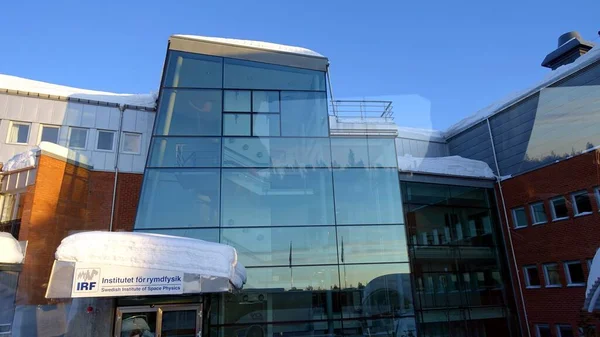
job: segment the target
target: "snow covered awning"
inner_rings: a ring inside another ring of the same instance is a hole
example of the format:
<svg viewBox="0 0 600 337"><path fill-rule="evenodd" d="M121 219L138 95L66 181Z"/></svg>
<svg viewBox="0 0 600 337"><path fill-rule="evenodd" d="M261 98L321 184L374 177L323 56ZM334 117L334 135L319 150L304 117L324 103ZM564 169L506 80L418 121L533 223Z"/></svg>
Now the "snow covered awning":
<svg viewBox="0 0 600 337"><path fill-rule="evenodd" d="M21 245L10 233L0 232L0 264L22 264L24 257L24 253L23 248Z"/></svg>
<svg viewBox="0 0 600 337"><path fill-rule="evenodd" d="M224 292L241 288L246 281L246 270L237 260L237 253L234 248L226 245L189 238L155 234L124 232L86 232L75 234L63 239L55 254L55 260L45 298L106 297L137 296L143 295L190 294Z"/></svg>
<svg viewBox="0 0 600 337"><path fill-rule="evenodd" d="M398 167L401 172L410 172L442 175L475 178L495 179L494 173L487 163L481 161L469 159L458 156L436 157L413 157L409 155L398 156Z"/></svg>
<svg viewBox="0 0 600 337"><path fill-rule="evenodd" d="M599 302L600 294L600 249L598 249L592 262L587 282L586 293L586 297L584 303L584 309L588 311L588 312L592 312L596 310L600 310L600 300Z"/></svg>

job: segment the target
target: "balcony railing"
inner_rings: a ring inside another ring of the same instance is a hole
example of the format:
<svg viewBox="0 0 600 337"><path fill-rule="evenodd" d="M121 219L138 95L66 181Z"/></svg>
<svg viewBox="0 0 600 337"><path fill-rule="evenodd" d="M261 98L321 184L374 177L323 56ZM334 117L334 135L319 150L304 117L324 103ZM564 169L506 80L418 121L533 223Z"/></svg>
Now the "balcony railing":
<svg viewBox="0 0 600 337"><path fill-rule="evenodd" d="M392 101L353 100L331 100L330 105L332 114L337 117L355 117L363 119L372 118L383 118L393 120L393 110Z"/></svg>
<svg viewBox="0 0 600 337"><path fill-rule="evenodd" d="M18 237L21 223L21 219L13 219L15 220L3 221L5 222L0 222L0 232L5 232L9 233L18 240Z"/></svg>

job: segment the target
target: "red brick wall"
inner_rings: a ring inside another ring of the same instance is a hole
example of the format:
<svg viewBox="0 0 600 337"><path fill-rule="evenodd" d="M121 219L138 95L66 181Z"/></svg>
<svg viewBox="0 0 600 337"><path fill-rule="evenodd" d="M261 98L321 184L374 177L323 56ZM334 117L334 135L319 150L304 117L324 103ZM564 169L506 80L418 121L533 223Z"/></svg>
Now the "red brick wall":
<svg viewBox="0 0 600 337"><path fill-rule="evenodd" d="M40 156L35 185L29 187L24 200L24 207L19 239L28 241L27 255L19 279L17 298L17 304L43 304L47 303L44 297L54 257L54 253L63 238L75 231L109 230L110 216L114 179L114 173L92 171L46 155ZM115 230L132 230L142 178L142 174L133 174L121 173L119 177L117 193L117 206L115 210Z"/></svg>
<svg viewBox="0 0 600 337"><path fill-rule="evenodd" d="M599 162L600 152L591 152L503 181L502 186L509 218L510 229L519 275L522 285L530 326L534 335L533 326L538 323L550 324L554 335L555 331L554 324L569 324L576 328L581 319L580 315L585 295L585 287L568 287L562 262L576 260L581 261L586 277L589 271L586 260L592 258L600 245L600 218L597 201L594 195L594 188L600 185L600 169ZM593 214L574 218L570 194L581 190L588 190L593 208ZM563 287L559 288L545 288L542 263L558 262ZM569 219L553 222L551 216L549 199L558 196L565 196L569 210ZM537 265L542 285L541 289L526 289L522 268L526 265ZM548 223L534 226L531 225L532 221L528 204L544 201ZM511 208L525 206L529 224L526 228L514 229ZM508 246L509 257L513 259ZM499 209L502 210L502 205L498 204ZM502 228L507 231L505 224ZM515 265L511 262L511 268ZM517 304L521 309L521 303Z"/></svg>

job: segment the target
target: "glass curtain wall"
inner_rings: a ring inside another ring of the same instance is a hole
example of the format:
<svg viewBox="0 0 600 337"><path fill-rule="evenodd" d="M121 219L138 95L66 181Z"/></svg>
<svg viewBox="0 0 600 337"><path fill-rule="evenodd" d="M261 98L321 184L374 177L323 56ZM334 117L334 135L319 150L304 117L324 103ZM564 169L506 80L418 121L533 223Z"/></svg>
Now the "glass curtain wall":
<svg viewBox="0 0 600 337"><path fill-rule="evenodd" d="M402 182L403 198L414 284L416 317L420 336L506 336L517 335L510 284L502 261L502 243L493 212L493 197L489 189L446 185Z"/></svg>
<svg viewBox="0 0 600 337"><path fill-rule="evenodd" d="M247 267L248 281L241 293L213 295L207 298L204 333L211 336L360 335L384 334L389 336L416 335L404 221L393 138L329 138L325 72L170 51L135 226L135 230L191 237L228 244L237 249L239 261Z"/></svg>

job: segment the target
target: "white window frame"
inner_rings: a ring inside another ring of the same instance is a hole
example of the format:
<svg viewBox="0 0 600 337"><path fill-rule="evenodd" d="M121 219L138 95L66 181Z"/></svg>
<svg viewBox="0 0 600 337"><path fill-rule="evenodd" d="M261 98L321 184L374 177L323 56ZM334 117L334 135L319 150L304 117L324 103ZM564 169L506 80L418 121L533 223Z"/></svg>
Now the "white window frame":
<svg viewBox="0 0 600 337"><path fill-rule="evenodd" d="M31 131L32 123L28 122L12 121L10 121L6 141L7 144L23 145L27 145L29 142ZM14 125L24 125L28 126L28 130L27 137L26 141L23 143L15 141L11 141L10 136L11 138L12 129Z"/></svg>
<svg viewBox="0 0 600 337"><path fill-rule="evenodd" d="M545 287L548 288L557 288L562 287L562 282L558 281L561 283L557 284L549 284L549 277L547 267L551 265L555 265L558 269L558 263L550 262L552 263L546 263L542 265L544 274L545 283Z"/></svg>
<svg viewBox="0 0 600 337"><path fill-rule="evenodd" d="M95 149L96 151L109 152L114 152L116 139L115 134L116 136L116 131L112 130L98 129L96 135L96 142ZM98 147L99 141L99 136L101 132L108 133L112 133L113 137L112 141L112 145L111 149L101 149Z"/></svg>
<svg viewBox="0 0 600 337"><path fill-rule="evenodd" d="M88 128L76 127L69 127L68 135L67 146L68 148L84 150L87 149L88 143L89 134L89 130ZM84 147L72 147L71 144L71 140L72 132L74 129L85 130L86 132L85 142Z"/></svg>
<svg viewBox="0 0 600 337"><path fill-rule="evenodd" d="M131 154L138 155L141 153L143 144L143 140L142 135L141 133L129 132L122 132L121 139L119 140L120 144L120 152L126 154ZM139 137L140 139L140 146L139 151L135 152L126 151L123 149L124 145L124 140L126 135L134 135Z"/></svg>
<svg viewBox="0 0 600 337"><path fill-rule="evenodd" d="M562 197L564 196L561 196L557 197L550 199L551 213L552 217L552 221L559 221L569 219L568 213L566 217L564 217L558 218L555 211L555 207L554 205L555 201L561 200L561 199L565 201L565 206L566 204L566 198Z"/></svg>
<svg viewBox="0 0 600 337"><path fill-rule="evenodd" d="M565 261L564 264L565 273L568 287L574 287L585 286L585 274L584 277L584 282L580 283L573 283L571 279L570 271L568 267L569 265L573 265L577 264L581 265L581 261ZM583 266L581 266L582 268L582 272L583 270Z"/></svg>
<svg viewBox="0 0 600 337"><path fill-rule="evenodd" d="M595 197L598 209L600 213L600 187L596 187L594 190Z"/></svg>
<svg viewBox="0 0 600 337"><path fill-rule="evenodd" d="M535 324L535 327L536 337L541 337L540 331L540 327L544 327L547 328L550 333L551 333L550 325L548 324Z"/></svg>
<svg viewBox="0 0 600 337"><path fill-rule="evenodd" d="M530 210L532 221L533 222L532 225L536 225L545 224L548 222L547 219L544 221L538 221L534 208L535 206L542 205L544 209L544 212L546 215L547 218L547 214L545 210L545 205L543 201L539 201L541 202L538 202L530 204Z"/></svg>
<svg viewBox="0 0 600 337"><path fill-rule="evenodd" d="M558 337L562 337L562 334L560 330L561 327L565 328L569 328L573 334L574 335L575 335L575 331L574 331L572 326L567 324L557 324L555 325L556 329L556 336Z"/></svg>
<svg viewBox="0 0 600 337"><path fill-rule="evenodd" d="M530 282L528 270L530 269L534 269L537 271L538 275L538 280L539 278L539 270L537 267L537 265L529 265L521 267L523 268L523 272L526 285L526 288L531 289L536 289L541 288L541 283L540 281L540 285L531 285L531 282Z"/></svg>
<svg viewBox="0 0 600 337"><path fill-rule="evenodd" d="M38 144L41 143L42 139L43 129L46 128L56 128L58 129L58 133L56 141L55 145L56 144L58 144L60 139L60 135L61 127L60 125L46 124L40 124L38 134Z"/></svg>
<svg viewBox="0 0 600 337"><path fill-rule="evenodd" d="M517 229L524 228L528 226L527 219L526 210L525 212L525 207L515 207L517 208L513 208L511 211L513 218L513 228ZM522 209L525 214L525 219L526 223L523 225L519 226L518 219L516 213L516 212Z"/></svg>
<svg viewBox="0 0 600 337"><path fill-rule="evenodd" d="M588 194L589 194L587 190L582 190L572 193L571 194L571 200L573 207L574 216L576 217L588 215L593 214L593 211L585 212L579 212L578 207L576 203L575 197L581 195L585 194L588 195L588 199L590 199L590 198ZM590 208L592 202L590 201Z"/></svg>

